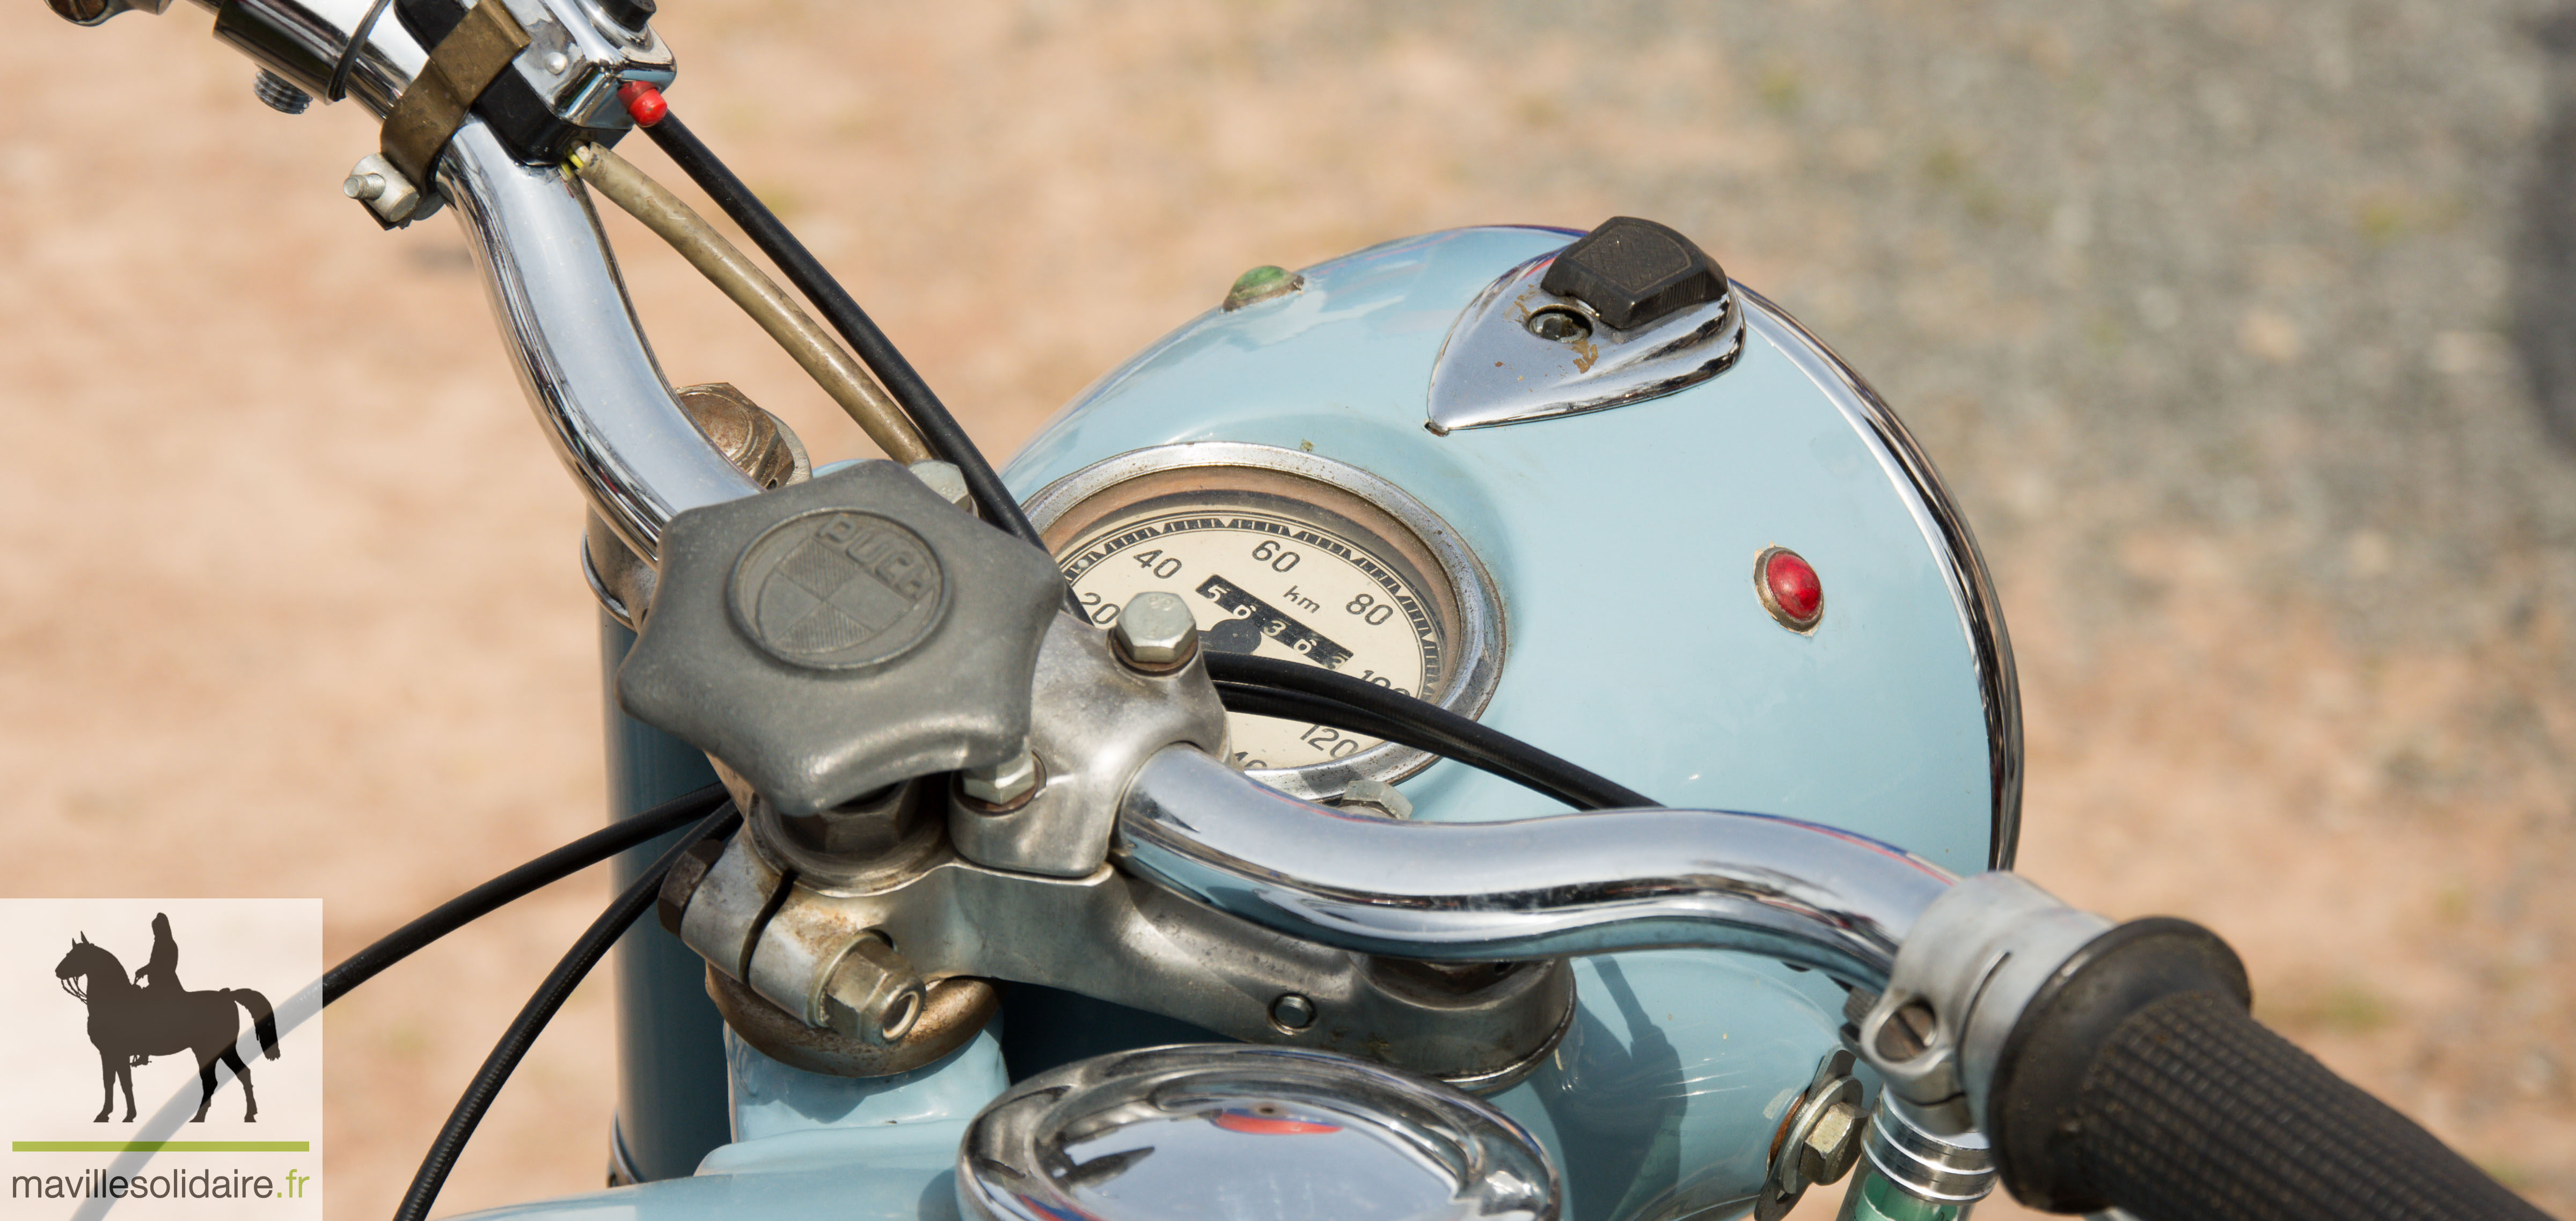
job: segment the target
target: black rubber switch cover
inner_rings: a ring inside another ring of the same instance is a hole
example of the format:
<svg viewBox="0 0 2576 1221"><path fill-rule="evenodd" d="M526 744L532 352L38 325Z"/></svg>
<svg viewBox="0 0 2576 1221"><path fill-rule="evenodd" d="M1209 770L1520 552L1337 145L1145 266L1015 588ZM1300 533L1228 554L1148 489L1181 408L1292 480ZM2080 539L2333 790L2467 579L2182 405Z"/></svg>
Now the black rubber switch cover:
<svg viewBox="0 0 2576 1221"><path fill-rule="evenodd" d="M1543 291L1587 303L1612 329L1629 330L1648 325L1683 309L1723 298L1727 280L1719 264L1682 234L1664 225L1637 217L1613 217L1560 252L1541 283Z"/></svg>

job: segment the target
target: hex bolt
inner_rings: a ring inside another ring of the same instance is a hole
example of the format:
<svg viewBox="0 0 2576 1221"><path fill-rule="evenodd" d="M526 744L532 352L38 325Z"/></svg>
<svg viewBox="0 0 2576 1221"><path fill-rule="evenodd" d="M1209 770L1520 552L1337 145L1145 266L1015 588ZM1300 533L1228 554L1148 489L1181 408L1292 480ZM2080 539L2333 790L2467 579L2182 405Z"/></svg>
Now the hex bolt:
<svg viewBox="0 0 2576 1221"><path fill-rule="evenodd" d="M1164 591L1146 591L1131 598L1121 612L1112 630L1113 644L1121 660L1134 669L1148 673L1169 673L1187 664L1197 651L1199 634L1189 604L1178 595Z"/></svg>
<svg viewBox="0 0 2576 1221"><path fill-rule="evenodd" d="M1811 1184L1829 1184L1837 1181L1850 1170L1860 1153L1866 1118L1849 1102L1836 1102L1818 1117L1809 1131L1799 1154L1802 1176Z"/></svg>
<svg viewBox="0 0 2576 1221"><path fill-rule="evenodd" d="M1292 1032L1305 1030L1314 1023L1317 1013L1314 1003L1307 997L1293 993L1284 993L1275 999L1269 1010L1270 1017L1281 1029Z"/></svg>
<svg viewBox="0 0 2576 1221"><path fill-rule="evenodd" d="M908 470L941 497L971 515L975 512L974 499L960 468L948 462L932 459L909 463Z"/></svg>
<svg viewBox="0 0 2576 1221"><path fill-rule="evenodd" d="M1032 751L1024 746L1012 757L997 765L964 769L959 774L959 789L963 795L987 808L985 812L1000 813L1019 808L1037 791L1043 778L1043 770Z"/></svg>
<svg viewBox="0 0 2576 1221"><path fill-rule="evenodd" d="M826 983L820 1003L824 1025L836 1032L881 1047L900 1042L918 1020L925 1006L924 983L908 961L877 933L862 934L843 954Z"/></svg>

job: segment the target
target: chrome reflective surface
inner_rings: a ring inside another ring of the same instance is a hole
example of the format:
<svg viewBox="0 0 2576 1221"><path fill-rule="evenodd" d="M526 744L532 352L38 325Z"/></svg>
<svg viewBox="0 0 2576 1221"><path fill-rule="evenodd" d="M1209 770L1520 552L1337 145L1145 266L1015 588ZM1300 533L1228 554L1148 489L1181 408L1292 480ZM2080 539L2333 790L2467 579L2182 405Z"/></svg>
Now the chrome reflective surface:
<svg viewBox="0 0 2576 1221"><path fill-rule="evenodd" d="M1304 940L1368 953L1437 961L1488 961L1674 947L1740 950L1819 970L1872 990L1884 987L1899 946L1919 915L1954 883L1946 872L1897 848L1832 828L1762 815L1686 810L1608 811L1496 823L1397 822L1318 806L1266 788L1194 751L1174 747L1149 760L1131 788L1121 817L1119 854L1127 868L1188 899Z"/></svg>
<svg viewBox="0 0 2576 1221"><path fill-rule="evenodd" d="M1185 742L1215 754L1226 746L1226 715L1197 655L1168 675L1143 674L1116 661L1107 634L1070 614L1058 614L1050 624L1039 655L1033 690L1031 746L1043 764L1044 784L1031 800L1003 811L954 803L946 818L951 841L962 856L994 868L1064 877L1085 877L1105 864L1120 800L1138 766L1164 746Z"/></svg>
<svg viewBox="0 0 2576 1221"><path fill-rule="evenodd" d="M1914 492L1914 511L1957 606L1979 682L1987 729L1992 806L1989 869L2008 870L2015 864L2021 820L2024 755L2022 716L2016 669L2005 621L1988 570L1963 514L1918 443L1884 400L1836 353L1773 302L1739 283L1731 283L1732 295L1748 307L1748 323L1800 368L1871 442L1882 465Z"/></svg>
<svg viewBox="0 0 2576 1221"><path fill-rule="evenodd" d="M1905 1105L1883 1094L1871 1117L1862 1151L1870 1172L1906 1195L1930 1204L1970 1204L1990 1193L1997 1175L1993 1152L1984 1136L1974 1131L1938 1136L1921 1125ZM1853 1184L1853 1192L1863 1191L1867 1180Z"/></svg>
<svg viewBox="0 0 2576 1221"><path fill-rule="evenodd" d="M2113 926L2107 918L2071 907L2016 874L1992 872L1966 879L1926 911L1880 998L1857 1022L1858 1047L1894 1095L1913 1105L1915 1119L1933 1132L1956 1132L1984 1126L1992 1081L2010 1036L2032 1000L2070 958ZM1883 1037L1899 1012L1921 1006L1930 1009L1930 1030L1893 1040Z"/></svg>
<svg viewBox="0 0 2576 1221"><path fill-rule="evenodd" d="M371 0L231 0L216 6L215 35L306 92L332 102L353 95L380 117L425 63L428 54L398 22L379 17L370 24ZM365 42L351 53L353 30L366 32Z"/></svg>
<svg viewBox="0 0 2576 1221"><path fill-rule="evenodd" d="M1483 291L1458 316L1434 364L1426 400L1429 425L1434 434L1598 411L1673 394L1723 373L1742 350L1745 323L1734 292L1631 331L1613 330L1585 303L1548 293L1539 285L1557 255L1551 252L1520 263Z"/></svg>
<svg viewBox="0 0 2576 1221"><path fill-rule="evenodd" d="M698 432L664 381L634 315L611 251L584 190L551 168L518 165L479 119L459 129L440 165L440 183L486 273L487 289L509 353L547 436L604 523L647 562L657 561L662 526L681 511L751 495L758 487Z"/></svg>
<svg viewBox="0 0 2576 1221"><path fill-rule="evenodd" d="M1026 508L1031 521L1042 533L1093 497L1141 476L1188 468L1246 467L1295 475L1348 492L1395 519L1431 554L1451 592L1459 622L1451 626L1449 676L1431 703L1470 718L1482 713L1500 678L1505 649L1502 603L1484 566L1449 524L1393 482L1350 464L1287 448L1232 442L1192 442L1131 451L1097 462L1051 483L1029 499ZM1249 773L1275 788L1315 801L1337 798L1355 781L1394 782L1424 770L1434 758L1414 748L1384 742L1341 759L1291 768L1257 769Z"/></svg>
<svg viewBox="0 0 2576 1221"><path fill-rule="evenodd" d="M1558 1174L1528 1132L1485 1103L1437 1084L1329 1053L1236 1045L1165 1047L1096 1057L1032 1077L988 1105L969 1126L958 1150L956 1188L961 1215L986 1221L1305 1221L1554 1220L1559 1214Z"/></svg>
<svg viewBox="0 0 2576 1221"><path fill-rule="evenodd" d="M710 868L681 915L680 937L693 951L791 1013L811 1014L833 964L826 956L863 932L879 932L929 981L969 976L1054 987L1178 1019L1227 1037L1363 1055L1480 1091L1502 1089L1525 1077L1566 1032L1575 1004L1573 973L1563 961L1509 962L1460 971L1377 959L1296 939L1174 896L1107 867L1073 879L991 870L945 854L914 876L871 893L834 893L779 868L746 836L738 836ZM1301 1027L1282 1024L1277 1001L1287 993L1303 997L1314 1015Z"/></svg>

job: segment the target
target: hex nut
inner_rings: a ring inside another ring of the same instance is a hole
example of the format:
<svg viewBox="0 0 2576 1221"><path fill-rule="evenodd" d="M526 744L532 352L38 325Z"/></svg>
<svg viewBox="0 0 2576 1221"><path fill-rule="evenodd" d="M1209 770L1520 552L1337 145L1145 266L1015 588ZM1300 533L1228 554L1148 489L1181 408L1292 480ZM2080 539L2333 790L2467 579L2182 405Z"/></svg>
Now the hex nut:
<svg viewBox="0 0 2576 1221"><path fill-rule="evenodd" d="M975 512L973 496L960 468L948 462L932 459L910 463L907 469L937 494L970 515Z"/></svg>
<svg viewBox="0 0 2576 1221"><path fill-rule="evenodd" d="M1812 1184L1831 1184L1850 1170L1860 1153L1866 1118L1849 1102L1836 1102L1812 1124L1800 1153L1802 1175Z"/></svg>
<svg viewBox="0 0 2576 1221"><path fill-rule="evenodd" d="M881 1047L898 1043L917 1021L924 1009L924 985L910 963L880 936L870 933L861 935L843 954L827 982L821 1000L823 1023L831 1030Z"/></svg>
<svg viewBox="0 0 2576 1221"><path fill-rule="evenodd" d="M686 909L695 893L725 849L725 840L710 838L693 843L666 873L656 902L657 918L664 928L675 936L679 934Z"/></svg>
<svg viewBox="0 0 2576 1221"><path fill-rule="evenodd" d="M1381 815L1396 820L1408 820L1413 810L1412 803L1393 785L1378 780L1360 779L1350 783L1336 804L1340 808Z"/></svg>
<svg viewBox="0 0 2576 1221"><path fill-rule="evenodd" d="M1164 673L1188 663L1198 648L1198 630L1189 604L1178 595L1164 591L1147 591L1133 596L1122 610L1112 630L1114 644L1121 659L1135 668Z"/></svg>
<svg viewBox="0 0 2576 1221"><path fill-rule="evenodd" d="M1042 777L1042 771L1033 752L1024 747L1014 756L996 766L964 769L959 774L959 788L965 796L991 807L1015 807L1035 791Z"/></svg>
<svg viewBox="0 0 2576 1221"><path fill-rule="evenodd" d="M1302 995L1293 993L1283 993L1273 1001L1269 1013L1274 1023L1282 1029L1291 1032L1304 1030L1313 1024L1318 1014L1312 1000Z"/></svg>

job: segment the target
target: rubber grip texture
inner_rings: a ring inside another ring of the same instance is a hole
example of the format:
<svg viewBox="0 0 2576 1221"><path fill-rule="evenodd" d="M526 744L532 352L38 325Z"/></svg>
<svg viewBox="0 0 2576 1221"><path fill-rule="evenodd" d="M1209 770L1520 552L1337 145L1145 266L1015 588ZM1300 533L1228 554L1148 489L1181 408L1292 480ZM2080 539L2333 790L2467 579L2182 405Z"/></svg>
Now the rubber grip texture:
<svg viewBox="0 0 2576 1221"><path fill-rule="evenodd" d="M2111 1031L2085 1073L2069 1119L2084 1187L2147 1221L2218 1221L2230 1218L2273 1218L2282 1221L2471 1221L2545 1221L2544 1215L2412 1122L2255 1021L2235 997L2201 991L2165 996L2135 1011Z"/></svg>

